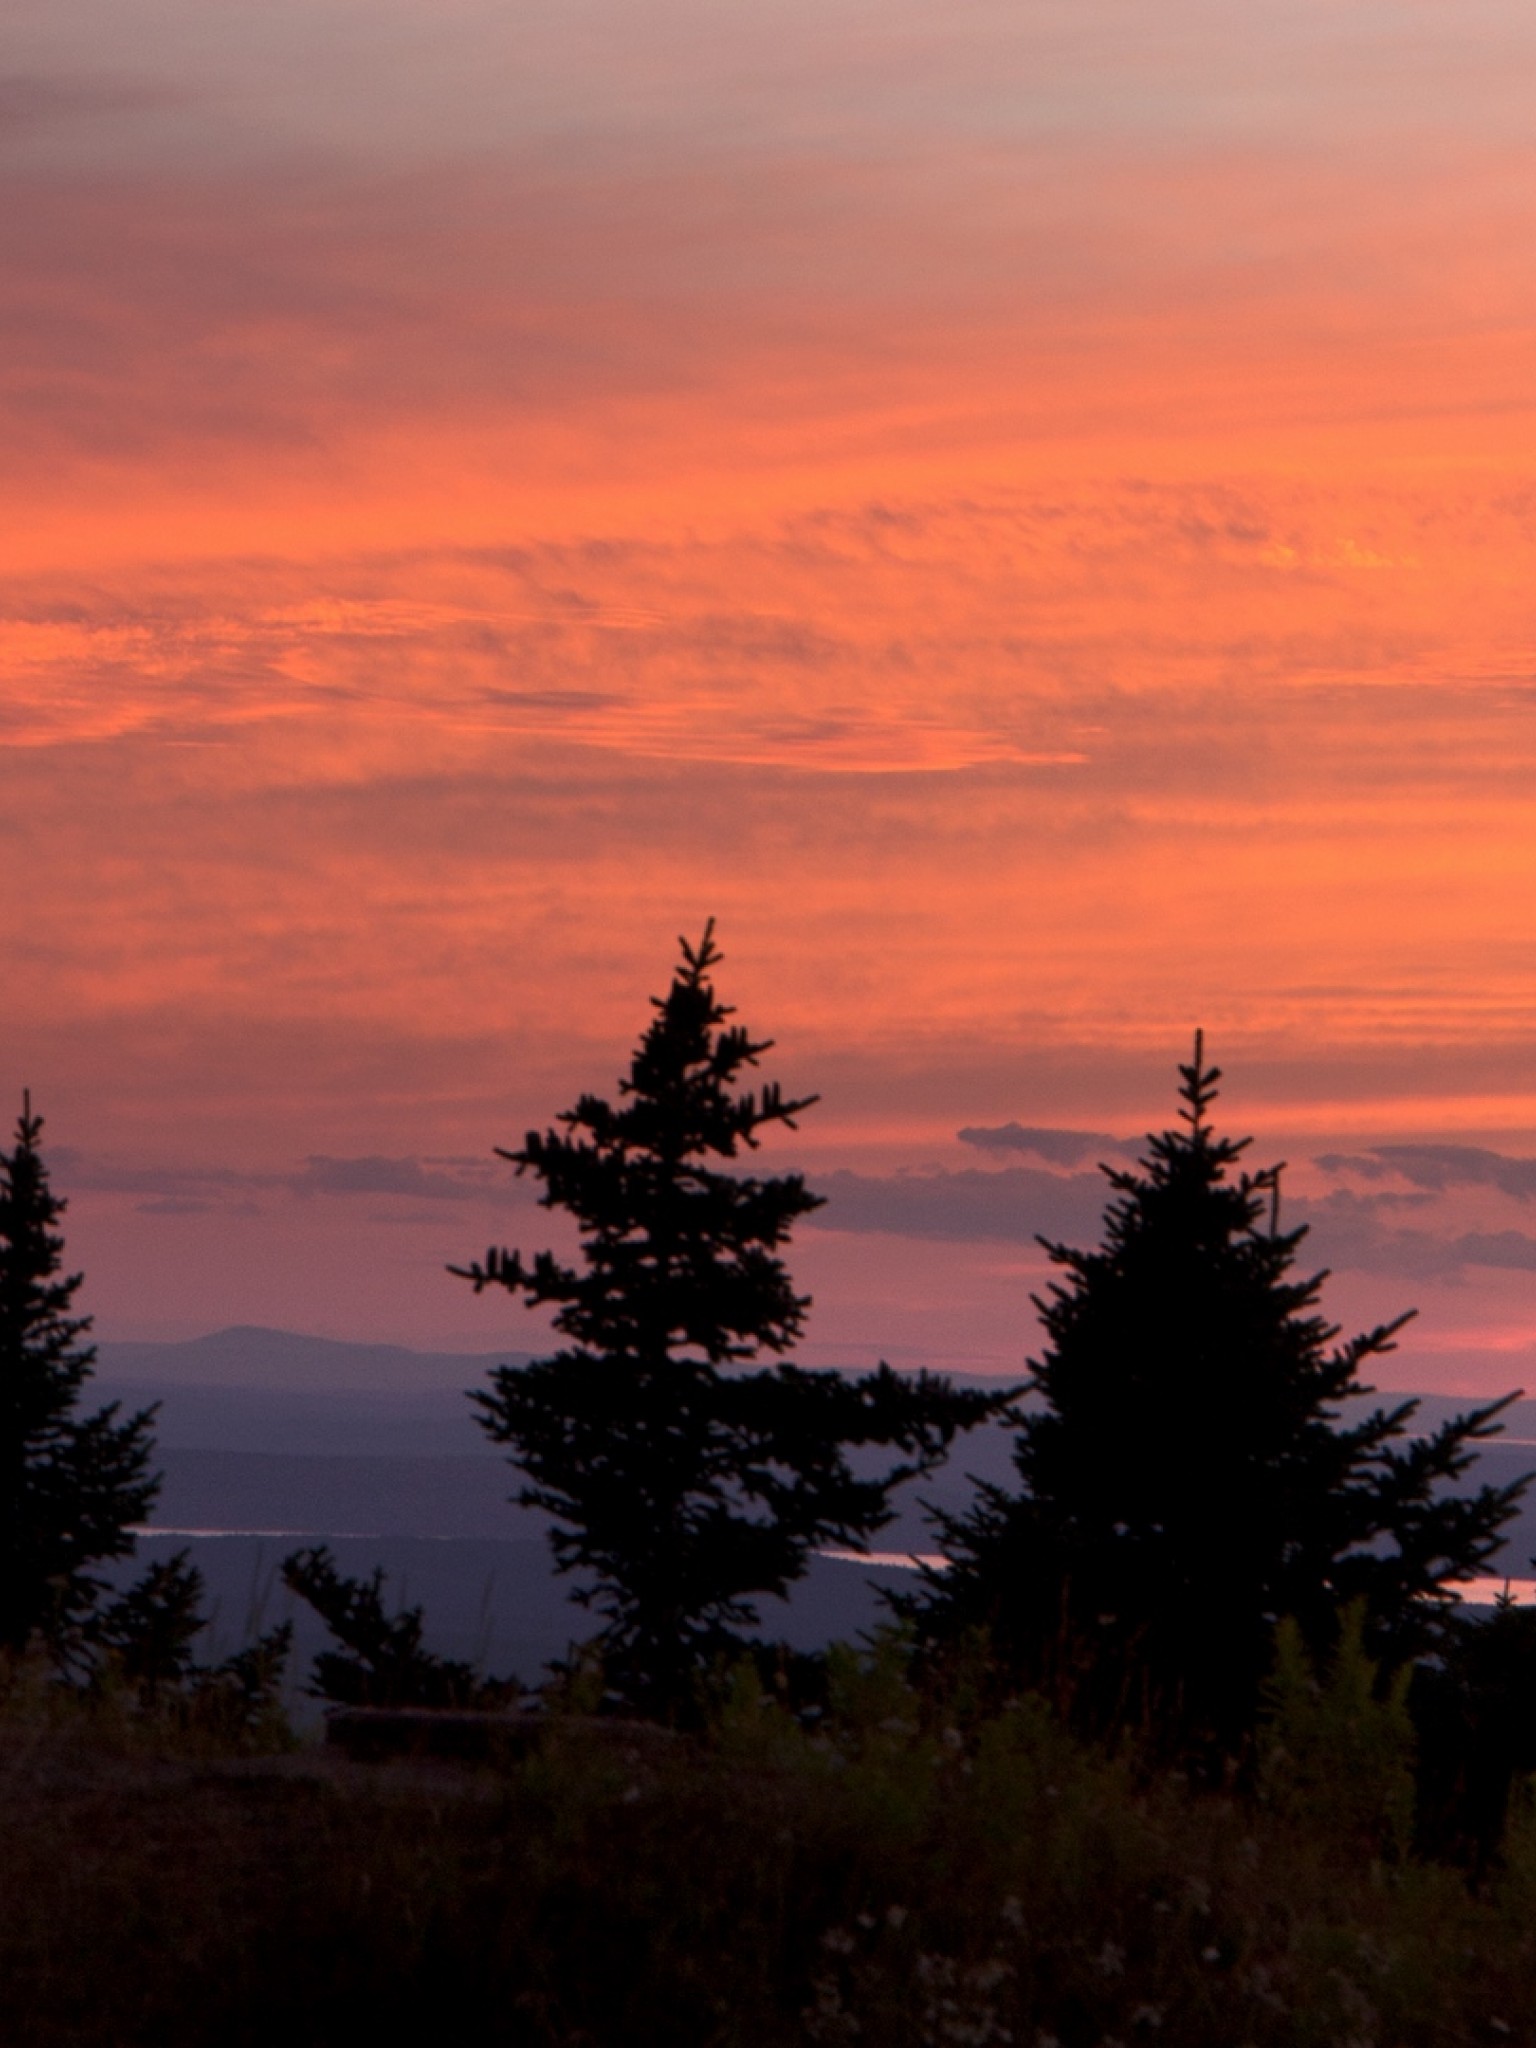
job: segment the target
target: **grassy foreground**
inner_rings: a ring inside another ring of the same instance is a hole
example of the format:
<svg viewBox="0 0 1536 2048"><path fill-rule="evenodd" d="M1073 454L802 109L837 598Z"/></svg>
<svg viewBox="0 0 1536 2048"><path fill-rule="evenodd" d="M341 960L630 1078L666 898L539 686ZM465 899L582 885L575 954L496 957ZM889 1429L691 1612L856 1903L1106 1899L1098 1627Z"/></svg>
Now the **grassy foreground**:
<svg viewBox="0 0 1536 2048"><path fill-rule="evenodd" d="M1157 2040L1183 2048L1479 2043L1536 2038L1536 1824L1517 1815L1501 1870L1476 1892L1450 1868L1379 1860L1380 1838L1349 1799L1316 1792L1299 1817L1135 1772L1069 1740L1036 1701L1019 1703L968 1732L921 1724L900 1687L865 1669L832 1734L812 1738L744 1683L705 1743L554 1720L535 1752L498 1768L347 1764L314 1749L245 1758L107 1714L0 1717L0 2038L40 2048L61 2044L352 2044L415 2030L434 2040L543 2044L881 2044L881 2048L1095 2048Z"/></svg>

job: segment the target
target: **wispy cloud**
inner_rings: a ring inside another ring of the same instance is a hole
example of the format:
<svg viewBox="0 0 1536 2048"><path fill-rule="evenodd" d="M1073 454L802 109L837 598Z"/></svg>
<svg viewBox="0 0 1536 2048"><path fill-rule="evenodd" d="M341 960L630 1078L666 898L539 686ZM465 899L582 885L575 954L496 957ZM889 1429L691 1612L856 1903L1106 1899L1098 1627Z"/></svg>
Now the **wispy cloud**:
<svg viewBox="0 0 1536 2048"><path fill-rule="evenodd" d="M1054 1127L1027 1126L1012 1121L998 1126L966 1126L955 1133L960 1142L991 1152L1027 1152L1058 1165L1070 1167L1103 1153L1123 1154L1134 1149L1136 1141L1116 1138L1103 1133Z"/></svg>
<svg viewBox="0 0 1536 2048"><path fill-rule="evenodd" d="M1393 1176L1407 1181L1410 1185L1439 1193L1457 1187L1488 1187L1524 1203L1536 1195L1536 1157L1506 1154L1489 1148L1452 1144L1390 1144L1372 1147L1362 1153L1330 1153L1317 1156L1317 1164L1330 1173L1355 1175L1372 1181Z"/></svg>
<svg viewBox="0 0 1536 2048"><path fill-rule="evenodd" d="M306 1160L302 1173L286 1179L285 1184L293 1194L368 1195L388 1194L449 1201L480 1200L499 1191L506 1173L493 1174L489 1168L473 1172L426 1170L418 1159L375 1156L342 1159L313 1154Z"/></svg>
<svg viewBox="0 0 1536 2048"><path fill-rule="evenodd" d="M1017 1166L996 1170L935 1171L881 1176L839 1171L819 1178L816 1189L826 1197L826 1206L815 1214L813 1227L833 1231L883 1234L960 1242L1033 1244L1038 1235L1072 1238L1098 1233L1106 1195L1102 1177L1096 1174L1070 1176Z"/></svg>
<svg viewBox="0 0 1536 2048"><path fill-rule="evenodd" d="M1536 1271L1536 1236L1512 1230L1493 1233L1469 1233L1456 1240L1456 1249L1462 1259L1470 1264L1522 1271Z"/></svg>
<svg viewBox="0 0 1536 2048"><path fill-rule="evenodd" d="M1529 606L1536 538L1527 460L1536 203L1527 107L1536 15L1511 0L1395 12L1170 0L1127 36L1122 0L716 4L458 0L292 0L211 10L204 0L19 0L0 84L0 521L0 868L10 1065L147 1214L122 1285L140 1287L146 1238L262 1203L298 1244L377 1216L461 1216L483 1182L442 1155L517 1132L618 1070L679 930L717 913L729 955L723 988L839 1122L842 1167L894 1158L892 1130L961 1131L976 1175L843 1176L823 1217L822 1256L873 1233L990 1247L1097 1233L1106 1125L1136 1128L1199 1021L1234 1081L1313 1132L1529 1129L1533 903L1524 867L1536 758ZM1494 1205L1530 1192L1511 1146L1359 1150L1358 1188L1407 1200L1313 1207L1319 1254L1453 1274L1524 1257ZM165 1132L218 1167L142 1168Z"/></svg>
<svg viewBox="0 0 1536 2048"><path fill-rule="evenodd" d="M131 76L0 73L0 139L17 131L122 115L159 112L186 103L187 93L162 79L135 78Z"/></svg>
<svg viewBox="0 0 1536 2048"><path fill-rule="evenodd" d="M150 1196L140 1207L150 1214L188 1214L206 1210L220 1201L247 1201L254 1196L288 1195L306 1199L317 1197L398 1196L421 1202L523 1204L530 1198L499 1160L425 1163L414 1157L312 1155L292 1171L254 1171L208 1165L166 1165L99 1160L65 1146L54 1150L50 1160L61 1186L95 1192Z"/></svg>
<svg viewBox="0 0 1536 2048"><path fill-rule="evenodd" d="M1101 1241L1109 1191L1101 1174L1065 1173L1017 1167L998 1170L926 1171L880 1176L837 1171L816 1184L829 1200L813 1221L816 1229L965 1243L1031 1245L1041 1239L1086 1247ZM1385 1274L1423 1282L1456 1282L1472 1267L1536 1270L1536 1237L1517 1231L1466 1231L1444 1222L1437 1228L1405 1221L1434 1202L1429 1192L1363 1195L1341 1189L1321 1198L1291 1197L1284 1206L1286 1227L1307 1227L1300 1264Z"/></svg>

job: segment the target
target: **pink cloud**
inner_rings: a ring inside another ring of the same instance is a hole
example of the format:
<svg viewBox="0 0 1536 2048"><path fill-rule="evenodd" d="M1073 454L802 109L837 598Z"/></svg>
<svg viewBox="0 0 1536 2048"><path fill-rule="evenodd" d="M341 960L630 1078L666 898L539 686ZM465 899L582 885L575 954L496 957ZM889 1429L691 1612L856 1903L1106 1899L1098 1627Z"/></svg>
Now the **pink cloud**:
<svg viewBox="0 0 1536 2048"><path fill-rule="evenodd" d="M957 1127L1137 1127L1200 1020L1265 1122L1341 1148L1442 1142L1518 1152L1531 1100L1532 507L1527 479L1531 14L1502 0L1369 16L1321 5L852 5L744 9L279 0L260 10L27 3L9 26L0 138L12 199L1 224L0 853L11 1062L82 1152L249 1176L261 1281L190 1185L84 1191L81 1213L114 1315L144 1321L189 1262L210 1316L284 1321L282 1288L313 1323L350 1228L418 1336L438 1313L407 1298L450 1255L404 1162L503 1142L616 1071L680 929L720 913L731 993L828 1107L811 1156L878 1221L965 1171ZM959 1278L871 1226L810 1247L836 1343L888 1292L913 1345L969 1314L1000 1357L1028 1279L1003 1236L966 1242ZM1448 1292L1474 1265L1512 1328L1521 1226L1460 1184L1423 1228L1356 1205L1319 1213L1362 1278L1414 1262ZM290 1215L295 1162L313 1154L359 1184L308 1188L329 1270Z"/></svg>

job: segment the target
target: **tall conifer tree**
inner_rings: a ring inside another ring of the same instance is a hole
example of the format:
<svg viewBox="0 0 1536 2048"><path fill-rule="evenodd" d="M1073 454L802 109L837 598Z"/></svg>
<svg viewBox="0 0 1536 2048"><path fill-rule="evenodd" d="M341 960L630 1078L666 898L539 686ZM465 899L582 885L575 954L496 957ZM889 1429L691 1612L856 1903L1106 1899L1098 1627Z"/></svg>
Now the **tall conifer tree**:
<svg viewBox="0 0 1536 2048"><path fill-rule="evenodd" d="M939 1462L956 1431L980 1420L999 1404L927 1374L905 1379L886 1368L858 1378L791 1367L740 1370L763 1352L785 1354L801 1332L809 1300L795 1292L780 1253L795 1221L820 1205L799 1174L761 1178L730 1169L770 1125L788 1125L816 1099L786 1100L777 1083L739 1091L739 1080L770 1047L732 1023L710 980L718 961L711 922L697 948L682 941L683 961L634 1055L618 1106L590 1095L504 1158L543 1183L542 1206L569 1211L581 1232L581 1265L492 1248L484 1262L458 1271L479 1289L501 1285L532 1306L549 1307L566 1347L526 1368L499 1367L477 1399L482 1424L526 1477L517 1499L549 1513L558 1568L583 1574L579 1593L606 1621L599 1642L610 1684L633 1705L668 1715L685 1707L700 1667L741 1647L762 1595L784 1594L818 1544L861 1545L888 1518L891 1487ZM847 1453L857 1446L887 1446L899 1457L876 1474L854 1472Z"/></svg>
<svg viewBox="0 0 1536 2048"><path fill-rule="evenodd" d="M1219 1078L1196 1036L1194 1062L1182 1068L1180 1126L1153 1137L1137 1171L1105 1170L1112 1190L1101 1248L1087 1252L1040 1240L1066 1277L1036 1301L1047 1341L1028 1390L1038 1398L1016 1418L1018 1491L986 1485L970 1513L939 1518L949 1565L912 1609L922 1633L936 1643L984 1626L1002 1658L1023 1675L1054 1680L1093 1718L1143 1714L1195 1739L1231 1743L1251 1724L1277 1618L1294 1616L1314 1645L1324 1642L1346 1602L1363 1601L1375 1651L1402 1658L1423 1648L1452 1599L1451 1581L1474 1574L1495 1552L1524 1485L1457 1490L1480 1440L1496 1432L1500 1401L1413 1437L1414 1401L1362 1412L1361 1364L1392 1349L1407 1315L1344 1342L1317 1308L1325 1273L1299 1278L1292 1271L1306 1228L1279 1229L1279 1167L1251 1174L1238 1165L1249 1141L1217 1137L1208 1118Z"/></svg>
<svg viewBox="0 0 1536 2048"><path fill-rule="evenodd" d="M40 1148L41 1121L25 1096L13 1150L0 1154L0 1648L15 1655L38 1643L67 1663L78 1656L106 1585L92 1567L133 1553L132 1524L144 1521L159 1488L150 1470L152 1409L120 1419L117 1402L82 1416L78 1407L95 1359L95 1348L84 1342L91 1320L71 1313L82 1275L61 1272L62 1237L55 1228L67 1205L52 1193Z"/></svg>

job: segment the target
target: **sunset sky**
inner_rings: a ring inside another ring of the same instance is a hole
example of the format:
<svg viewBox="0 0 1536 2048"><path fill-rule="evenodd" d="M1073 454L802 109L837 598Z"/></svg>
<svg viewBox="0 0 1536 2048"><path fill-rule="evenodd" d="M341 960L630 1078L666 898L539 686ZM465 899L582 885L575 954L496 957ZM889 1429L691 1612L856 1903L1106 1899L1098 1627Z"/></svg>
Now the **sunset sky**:
<svg viewBox="0 0 1536 2048"><path fill-rule="evenodd" d="M1164 1121L1196 1025L1226 1073L1221 1116L1275 1159L1346 1323L1422 1310L1384 1379L1489 1394L1536 1381L1536 21L1530 0L647 0L9 0L0 63L0 663L3 1090L33 1089L100 1336L189 1336L235 1322L479 1351L538 1338L509 1301L475 1300L443 1265L549 1227L489 1153L619 1073L684 933L718 918L723 991L776 1047L766 1071L823 1101L762 1163L804 1166L831 1200L791 1260L816 1302L806 1358L1013 1370L1032 1343L1037 1230L1091 1240L1103 1200L1095 1161Z"/></svg>

